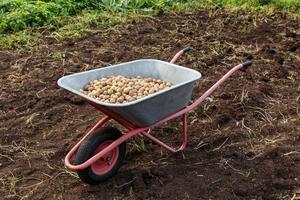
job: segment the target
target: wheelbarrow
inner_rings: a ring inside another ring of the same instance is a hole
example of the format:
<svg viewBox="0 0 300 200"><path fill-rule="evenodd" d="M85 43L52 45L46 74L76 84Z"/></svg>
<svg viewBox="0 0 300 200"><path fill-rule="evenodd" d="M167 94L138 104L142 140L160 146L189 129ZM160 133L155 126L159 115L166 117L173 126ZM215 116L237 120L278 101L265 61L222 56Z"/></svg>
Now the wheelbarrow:
<svg viewBox="0 0 300 200"><path fill-rule="evenodd" d="M198 106L227 79L236 72L241 69L247 69L253 62L247 61L234 67L229 71L200 97L192 103L189 104L195 82L201 78L201 74L197 71L174 64L177 59L184 53L190 51L190 48L185 48L177 53L170 62L166 62L153 59L143 59L78 73L62 77L58 81L59 86L73 93L78 95L88 104L94 107L106 115L89 130L86 134L68 153L65 158L65 166L71 170L76 171L83 182L93 185L99 184L104 181L114 176L118 171L124 161L126 150L126 140L134 136L141 136L150 140L171 152L177 152L185 149L187 142L187 113ZM118 76L116 75L149 77L163 80L171 82L173 85L169 88L131 102L120 104L112 104L99 101L84 94L79 90L93 80L108 76ZM181 116L182 124L182 144L177 148L171 147L152 135L151 132L155 127ZM102 127L105 123L112 119L126 128L128 131L124 133L113 127Z"/></svg>

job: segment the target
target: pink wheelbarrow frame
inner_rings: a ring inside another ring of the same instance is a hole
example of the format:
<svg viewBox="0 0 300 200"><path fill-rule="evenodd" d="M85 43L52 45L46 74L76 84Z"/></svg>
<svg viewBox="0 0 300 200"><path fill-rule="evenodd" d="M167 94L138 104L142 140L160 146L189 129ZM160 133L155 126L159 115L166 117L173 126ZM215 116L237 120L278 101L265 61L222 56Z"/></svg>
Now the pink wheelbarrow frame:
<svg viewBox="0 0 300 200"><path fill-rule="evenodd" d="M186 148L187 144L187 113L194 109L198 106L214 91L226 80L232 75L236 72L241 69L247 69L252 63L251 61L247 61L234 67L229 71L219 80L200 97L195 101L189 105L177 112L147 127L139 127L126 119L108 110L103 107L88 100L84 99L84 101L102 112L106 115L93 126L86 134L68 153L65 158L65 166L71 170L79 172L91 166L95 163L101 158L112 152L116 148L121 144L130 138L134 136L139 135L149 139L164 148L173 153L180 151ZM97 152L91 157L84 162L76 165L71 163L71 159L76 153L78 149L85 139L92 135L93 133L111 119L115 120L117 122L127 129L129 130L120 137L114 141L109 142L109 143L100 149L97 149ZM176 148L171 147L152 135L151 134L152 130L157 126L174 119L180 117L181 117L182 123L182 143L180 147ZM177 53L169 63L175 63L178 58L184 53L189 51L191 48L185 48Z"/></svg>

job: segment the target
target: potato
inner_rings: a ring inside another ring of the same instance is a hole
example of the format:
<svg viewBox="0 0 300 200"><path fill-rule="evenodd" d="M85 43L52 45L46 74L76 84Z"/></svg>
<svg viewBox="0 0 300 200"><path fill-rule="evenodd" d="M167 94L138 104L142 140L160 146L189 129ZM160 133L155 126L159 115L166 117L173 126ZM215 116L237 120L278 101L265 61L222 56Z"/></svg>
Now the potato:
<svg viewBox="0 0 300 200"><path fill-rule="evenodd" d="M132 87L134 84L131 80L128 84L128 85Z"/></svg>
<svg viewBox="0 0 300 200"><path fill-rule="evenodd" d="M132 100L132 97L128 95L126 95L125 98L126 101L128 101Z"/></svg>
<svg viewBox="0 0 300 200"><path fill-rule="evenodd" d="M149 91L150 94L154 93L155 91L154 87L153 89L152 87Z"/></svg>
<svg viewBox="0 0 300 200"><path fill-rule="evenodd" d="M122 95L120 92L116 92L115 94L118 98L119 97Z"/></svg>
<svg viewBox="0 0 300 200"><path fill-rule="evenodd" d="M128 94L131 89L132 88L128 87L126 88L122 91L126 94Z"/></svg>
<svg viewBox="0 0 300 200"><path fill-rule="evenodd" d="M90 91L94 90L94 87L92 86L91 85L88 89L88 91Z"/></svg>
<svg viewBox="0 0 300 200"><path fill-rule="evenodd" d="M112 103L116 103L116 99L114 98L110 98L109 102Z"/></svg>
<svg viewBox="0 0 300 200"><path fill-rule="evenodd" d="M88 91L90 87L89 83L88 85L86 85L83 89L83 90Z"/></svg>
<svg viewBox="0 0 300 200"><path fill-rule="evenodd" d="M95 94L94 92L95 96L98 96L102 93L98 90L95 90Z"/></svg>
<svg viewBox="0 0 300 200"><path fill-rule="evenodd" d="M117 102L122 103L123 103L125 99L124 96L120 96L117 100Z"/></svg>
<svg viewBox="0 0 300 200"><path fill-rule="evenodd" d="M123 91L123 87L119 87L119 89L118 87L116 91L120 93Z"/></svg>
<svg viewBox="0 0 300 200"><path fill-rule="evenodd" d="M146 88L142 87L140 88L139 88L138 92L142 93L146 90L144 89Z"/></svg>
<svg viewBox="0 0 300 200"><path fill-rule="evenodd" d="M166 87L164 85L160 84L159 87L160 90L164 89Z"/></svg>
<svg viewBox="0 0 300 200"><path fill-rule="evenodd" d="M107 92L109 95L113 94L113 90L112 89L108 89Z"/></svg>
<svg viewBox="0 0 300 200"><path fill-rule="evenodd" d="M132 96L136 95L136 90L130 90L129 93L130 96Z"/></svg>

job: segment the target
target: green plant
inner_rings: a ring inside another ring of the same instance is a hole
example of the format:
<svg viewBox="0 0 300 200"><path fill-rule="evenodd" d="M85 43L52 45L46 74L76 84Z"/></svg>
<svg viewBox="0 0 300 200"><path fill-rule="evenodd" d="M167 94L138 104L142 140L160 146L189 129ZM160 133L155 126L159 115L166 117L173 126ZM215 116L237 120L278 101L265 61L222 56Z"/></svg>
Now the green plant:
<svg viewBox="0 0 300 200"><path fill-rule="evenodd" d="M124 22L128 19L132 19L136 20L142 16L149 16L159 14L163 12L185 12L205 7L208 8L220 6L236 9L262 10L272 14L276 10L289 12L299 16L300 12L300 0L200 0L108 0L2 0L0 3L0 46L11 48L21 45L30 48L35 45L36 41L40 39L40 31L35 31L40 28L50 31L50 35L56 39L60 39L66 37L79 37L84 33L91 31L91 27L99 26L104 27L110 27L118 23Z"/></svg>
<svg viewBox="0 0 300 200"><path fill-rule="evenodd" d="M8 1L10 0L5 0L0 3L0 33L17 32L24 29L28 27L38 27L42 26L47 23L50 23L56 20L72 15L76 13L76 5L72 4L72 0L65 0L67 1L57 0L52 2L36 1L16 0Z"/></svg>

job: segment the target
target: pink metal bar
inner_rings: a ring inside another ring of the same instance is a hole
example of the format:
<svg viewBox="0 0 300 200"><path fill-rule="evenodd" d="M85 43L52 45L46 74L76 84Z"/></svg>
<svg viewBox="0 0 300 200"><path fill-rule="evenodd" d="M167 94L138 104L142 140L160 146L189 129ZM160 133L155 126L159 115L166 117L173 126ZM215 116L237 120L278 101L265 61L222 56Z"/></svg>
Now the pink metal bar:
<svg viewBox="0 0 300 200"><path fill-rule="evenodd" d="M118 146L123 142L135 135L148 129L146 128L137 128L126 133L122 136L116 140L104 149L89 159L83 163L78 165L72 165L70 162L70 156L68 156L71 152L68 154L65 160L65 164L69 169L77 171L83 170L91 165L107 153Z"/></svg>
<svg viewBox="0 0 300 200"><path fill-rule="evenodd" d="M187 112L193 109L202 103L207 97L211 95L211 93L215 91L218 87L232 75L239 70L243 68L243 66L244 65L240 64L234 67L229 71L219 80L210 88L198 99L193 103L191 105L187 106L186 111Z"/></svg>
<svg viewBox="0 0 300 200"><path fill-rule="evenodd" d="M182 143L181 147L176 151L179 151L185 149L187 145L187 113L186 113L182 115L182 130L183 128L182 133L183 131L182 136Z"/></svg>
<svg viewBox="0 0 300 200"><path fill-rule="evenodd" d="M210 88L199 98L194 102L185 108L172 115L169 116L164 119L160 120L152 126L156 126L161 124L165 122L175 118L193 109L198 106L214 91L226 80L233 74L237 71L244 67L242 66L244 65L240 64L234 67L228 72L218 81Z"/></svg>
<svg viewBox="0 0 300 200"><path fill-rule="evenodd" d="M187 125L186 114L183 114L182 117L182 124L183 129L182 132L182 142L181 146L177 149L175 149L171 147L155 137L150 134L151 131L146 132L142 132L142 136L143 135L149 139L156 143L162 147L174 153L182 150L185 149L185 148L187 144ZM151 130L150 128L149 130Z"/></svg>
<svg viewBox="0 0 300 200"><path fill-rule="evenodd" d="M100 120L99 121L94 127L92 127L82 139L69 151L65 158L65 164L67 167L70 163L70 160L76 152L82 142L97 129L102 126L108 121L110 120L110 117L106 116L104 117Z"/></svg>
<svg viewBox="0 0 300 200"><path fill-rule="evenodd" d="M174 64L176 61L184 52L185 51L181 50L177 53L176 54L172 59L170 62L170 63Z"/></svg>
<svg viewBox="0 0 300 200"><path fill-rule="evenodd" d="M102 126L105 122L107 122L110 118L106 116L95 125L71 150L67 155L65 159L65 165L70 169L75 171L79 171L84 169L90 166L104 155L110 151L115 148L123 142L132 137L138 134L140 134L146 137L161 146L170 151L175 153L176 152L182 150L186 147L187 143L187 127L186 114L183 114L182 117L183 128L182 137L182 145L177 150L171 147L154 137L154 136L150 135L153 126L145 128L137 128L126 133L121 137L108 146L100 152L92 157L90 159L83 163L78 165L73 165L70 161L73 156L76 152L80 145L83 141L86 138L93 132L98 128Z"/></svg>
<svg viewBox="0 0 300 200"><path fill-rule="evenodd" d="M173 148L164 143L155 137L148 133L144 132L142 134L146 137L159 145L164 148L170 151L170 152L174 152L173 153L177 151Z"/></svg>

